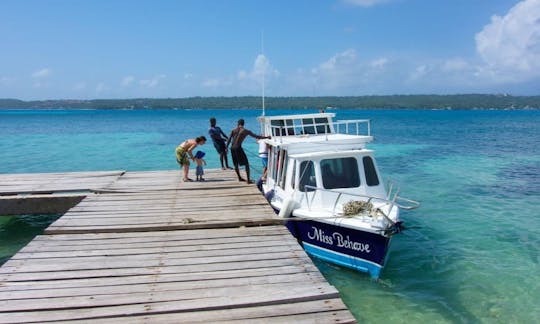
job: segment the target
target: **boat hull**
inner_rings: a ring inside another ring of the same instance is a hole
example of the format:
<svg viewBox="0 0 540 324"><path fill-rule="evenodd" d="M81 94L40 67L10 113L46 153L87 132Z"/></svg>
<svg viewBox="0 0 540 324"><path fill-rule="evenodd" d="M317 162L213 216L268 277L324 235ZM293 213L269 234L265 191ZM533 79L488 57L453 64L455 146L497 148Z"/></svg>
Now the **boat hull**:
<svg viewBox="0 0 540 324"><path fill-rule="evenodd" d="M288 229L300 242L307 253L324 260L338 265L369 273L372 278L378 278L384 265L387 253L390 243L390 237L386 237L378 234L373 233L312 220L298 221L294 220L286 223Z"/></svg>

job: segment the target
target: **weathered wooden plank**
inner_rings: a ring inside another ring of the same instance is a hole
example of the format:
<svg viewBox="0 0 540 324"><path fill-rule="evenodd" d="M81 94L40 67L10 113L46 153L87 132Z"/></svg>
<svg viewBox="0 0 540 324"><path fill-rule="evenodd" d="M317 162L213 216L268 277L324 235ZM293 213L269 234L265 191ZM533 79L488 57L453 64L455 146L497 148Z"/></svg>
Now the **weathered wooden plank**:
<svg viewBox="0 0 540 324"><path fill-rule="evenodd" d="M162 259L162 254L166 253L168 258L187 258L213 256L217 254L222 256L231 255L239 255L253 253L272 253L280 251L293 251L298 249L294 246L295 242L286 241L284 242L272 242L254 245L253 243L249 244L230 244L224 245L221 249L217 248L203 248L199 246L191 246L180 248L163 247L159 248L140 250L136 249L116 251L111 251L111 253L105 253L103 249L99 253L93 254L77 252L65 252L59 255L59 253L47 252L41 253L38 257L16 258L11 258L6 267L14 267L18 265L30 262L34 264L45 263L60 262L66 258L76 258L80 262L96 262L114 257L118 259L130 258L130 261L136 258L145 258L147 261L156 258Z"/></svg>
<svg viewBox="0 0 540 324"><path fill-rule="evenodd" d="M6 175L0 175L0 195L10 195L26 193L68 192L79 191L87 191L94 188L103 188L109 186L117 180L124 172L122 171L114 171L110 172L61 173L45 174L28 174Z"/></svg>
<svg viewBox="0 0 540 324"><path fill-rule="evenodd" d="M187 212L165 211L157 211L149 215L142 213L123 213L116 216L99 214L78 216L76 215L66 216L51 225L52 227L69 226L82 227L95 225L148 224L167 222L194 223L217 221L228 221L235 222L239 220L254 221L272 220L277 221L279 220L275 214L267 210L259 209L263 207L255 207L253 213L245 214L234 213L234 211L223 212L216 210L203 210L198 213L194 211Z"/></svg>
<svg viewBox="0 0 540 324"><path fill-rule="evenodd" d="M252 249L233 249L220 251L216 256L216 251L203 251L172 253L164 253L152 255L137 255L106 257L80 257L73 259L68 263L65 258L56 258L27 260L13 259L8 260L0 269L0 273L51 271L89 270L109 268L146 267L159 265L164 266L206 264L213 263L236 262L246 260L257 260L281 258L294 258L299 251L292 251L286 246L277 246L275 247L259 247ZM244 251L252 254L243 254Z"/></svg>
<svg viewBox="0 0 540 324"><path fill-rule="evenodd" d="M52 281L92 278L107 278L114 277L121 281L124 277L135 276L142 276L152 274L175 274L199 272L224 271L246 269L254 269L272 267L277 268L304 264L306 268L312 267L309 258L304 259L300 258L296 259L278 259L244 260L232 262L202 264L194 264L171 266L165 266L159 265L142 268L125 268L107 269L58 271L48 272L41 271L31 272L25 272L21 271L3 274L0 273L0 282Z"/></svg>
<svg viewBox="0 0 540 324"><path fill-rule="evenodd" d="M62 194L64 195L55 195L51 197L50 195L35 195L19 197L21 196L0 196L0 216L9 216L25 214L60 214L64 213L78 204L85 196L80 194L76 195L73 194L69 195Z"/></svg>
<svg viewBox="0 0 540 324"><path fill-rule="evenodd" d="M319 323L323 324L332 323L355 323L355 320L347 310L346 306L338 299L327 299L321 300L263 306L238 308L234 308L223 310L200 311L194 312L177 312L161 314L150 314L142 316L117 317L96 319L92 319L92 323L98 324L113 323L131 323L135 324L144 323L213 323L217 322L224 323L234 321L234 323L282 323L286 324L291 323ZM85 323L85 321L80 321L76 320L62 323Z"/></svg>
<svg viewBox="0 0 540 324"><path fill-rule="evenodd" d="M322 277L318 278L314 278L302 273L289 273L285 274L275 273L264 276L239 277L231 278L220 278L220 280L209 280L205 278L187 281L180 278L176 281L173 280L165 281L160 277L154 278L154 281L143 283L139 283L119 284L108 286L105 290L103 286L80 286L69 288L35 289L28 290L8 291L2 290L0 297L0 312L5 305L23 304L26 303L26 306L17 305L17 310L22 310L25 306L29 310L37 305L33 301L37 299L56 298L63 298L108 295L127 295L136 293L145 294L150 291L155 292L163 292L174 291L179 293L194 290L203 291L207 289L227 288L234 289L241 289L246 285L250 286L272 284L284 284L290 287L324 284Z"/></svg>
<svg viewBox="0 0 540 324"><path fill-rule="evenodd" d="M191 240L240 237L245 237L249 239L258 240L260 236L283 235L289 235L288 230L281 226L265 226L267 227L239 228L222 229L218 231L211 229L204 229L189 231L143 232L134 232L118 233L120 232L106 233L72 234L43 235L36 236L33 241L47 242L54 241L54 245L60 245L64 243L71 245L81 244L84 245L95 242L103 243L116 242L130 242L134 239L144 242L157 242L175 240L182 240L187 241Z"/></svg>
<svg viewBox="0 0 540 324"><path fill-rule="evenodd" d="M283 240L263 240L256 242L224 242L217 245L216 242L206 243L201 243L201 245L191 246L168 244L154 244L154 247L136 245L132 247L126 247L122 245L114 246L97 246L90 250L75 251L71 248L67 247L63 250L49 251L34 251L27 249L18 253L10 260L18 260L60 258L85 257L96 256L112 256L137 255L161 253L166 249L167 253L179 252L202 251L241 249L253 247L286 246L290 247L291 243Z"/></svg>
<svg viewBox="0 0 540 324"><path fill-rule="evenodd" d="M354 319L343 303L336 298L312 301L292 302L285 304L272 304L260 306L239 307L224 309L185 311L169 311L153 312L151 305L147 305L148 311L143 315L121 315L91 318L91 323L213 323L217 322L224 323L232 322L237 323L348 323L355 323ZM80 319L60 320L56 317L54 323L88 323L90 319ZM46 317L47 312L34 315ZM28 323L28 321L17 321L21 323ZM41 324L44 319L38 320ZM73 312L69 310L65 313Z"/></svg>
<svg viewBox="0 0 540 324"><path fill-rule="evenodd" d="M334 288L327 285L314 285L290 288L286 285L268 284L255 287L249 286L235 287L235 289L221 288L187 291L183 293L165 292L138 293L123 295L103 295L84 297L33 299L31 305L22 304L20 299L15 302L5 301L0 302L0 310L5 312L0 319L0 323L5 323L29 321L37 321L41 322L50 321L76 319L89 319L98 317L125 315L143 315L143 314L194 310L198 311L258 306L299 302L325 299L338 298L339 294ZM18 309L25 310L31 310L20 314Z"/></svg>
<svg viewBox="0 0 540 324"><path fill-rule="evenodd" d="M47 294L49 290L57 291L68 288L91 287L100 287L102 288L110 286L176 282L205 281L227 279L270 276L275 275L303 274L308 279L324 282L324 279L316 267L309 263L305 264L278 265L267 267L250 267L239 269L225 269L206 271L171 273L152 273L148 270L148 274L134 275L123 276L120 281L118 277L93 277L83 278L47 280L9 281L3 281L0 285L0 299L13 299L3 294L6 292L25 292L37 290L42 291Z"/></svg>
<svg viewBox="0 0 540 324"><path fill-rule="evenodd" d="M230 237L206 238L194 239L186 240L178 238L170 237L170 240L162 239L154 241L141 241L136 238L130 238L117 243L113 240L108 240L104 242L98 241L83 245L57 244L53 246L49 244L44 244L43 241L31 242L17 253L12 259L23 258L37 258L46 253L51 255L55 253L61 255L67 252L75 255L82 254L87 256L92 255L104 254L111 255L115 253L122 254L130 254L129 252L149 253L160 248L170 251L178 250L199 250L204 249L211 250L232 247L237 247L267 245L276 245L289 244L288 236L284 235L260 236L256 238L238 236Z"/></svg>

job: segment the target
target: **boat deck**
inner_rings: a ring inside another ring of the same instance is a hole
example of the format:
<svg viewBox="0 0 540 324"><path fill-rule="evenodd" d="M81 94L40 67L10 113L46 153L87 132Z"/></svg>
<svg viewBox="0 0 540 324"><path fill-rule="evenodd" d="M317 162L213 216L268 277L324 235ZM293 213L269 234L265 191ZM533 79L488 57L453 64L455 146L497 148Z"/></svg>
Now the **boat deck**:
<svg viewBox="0 0 540 324"><path fill-rule="evenodd" d="M286 322L346 323L356 321L340 298L337 290L327 282L306 254L276 217L255 186L238 182L233 171L206 170L206 182L182 183L178 171L128 172L21 175L0 175L0 209L18 200L29 200L33 192L52 198L68 194L81 196L80 202L70 209L0 268L0 323L28 323L37 322L148 323L236 321L253 323ZM28 208L44 208L37 205L27 204Z"/></svg>

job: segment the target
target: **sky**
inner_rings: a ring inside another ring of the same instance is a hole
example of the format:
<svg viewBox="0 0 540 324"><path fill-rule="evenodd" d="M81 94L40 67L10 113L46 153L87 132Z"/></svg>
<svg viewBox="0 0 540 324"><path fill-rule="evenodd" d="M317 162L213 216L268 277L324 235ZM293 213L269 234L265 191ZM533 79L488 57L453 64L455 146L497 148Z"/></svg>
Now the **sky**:
<svg viewBox="0 0 540 324"><path fill-rule="evenodd" d="M347 96L413 94L507 93L514 95L540 95L540 0L237 0L1 0L0 8L0 97L27 100L68 99L177 98L199 96L260 96L264 90L265 96Z"/></svg>

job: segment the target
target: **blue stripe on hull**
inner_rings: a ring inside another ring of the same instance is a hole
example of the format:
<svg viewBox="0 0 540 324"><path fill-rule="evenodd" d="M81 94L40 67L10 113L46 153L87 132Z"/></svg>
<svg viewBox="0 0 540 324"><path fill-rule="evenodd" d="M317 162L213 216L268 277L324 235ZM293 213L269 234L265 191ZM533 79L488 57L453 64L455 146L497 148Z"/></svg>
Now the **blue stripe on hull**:
<svg viewBox="0 0 540 324"><path fill-rule="evenodd" d="M376 264L362 259L339 253L330 250L324 249L314 245L309 244L304 242L303 246L306 252L316 257L329 262L345 267L351 268L358 271L367 272L373 278L379 278L382 267Z"/></svg>
<svg viewBox="0 0 540 324"><path fill-rule="evenodd" d="M290 231L302 244L306 252L322 259L342 266L369 273L371 277L378 278L383 267L390 242L390 238L380 235L325 223L313 221L294 221L292 222L287 222L287 226Z"/></svg>

